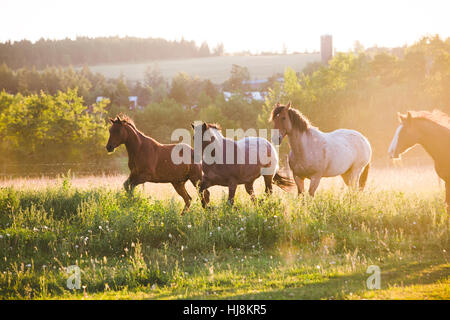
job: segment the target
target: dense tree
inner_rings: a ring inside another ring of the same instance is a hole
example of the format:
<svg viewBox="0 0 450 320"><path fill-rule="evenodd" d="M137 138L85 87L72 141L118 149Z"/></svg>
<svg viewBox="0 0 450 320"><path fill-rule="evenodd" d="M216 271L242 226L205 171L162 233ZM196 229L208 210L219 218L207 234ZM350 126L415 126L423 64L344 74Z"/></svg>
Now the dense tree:
<svg viewBox="0 0 450 320"><path fill-rule="evenodd" d="M83 100L78 94L76 90L69 90L65 92L60 92L55 95L50 95L43 93L26 96L19 94L14 96L4 92L0 93L0 130L1 150L0 155L2 164L17 163L27 164L40 163L52 163L68 161L79 161L83 160L96 161L104 158L103 146L107 134L105 122L101 115L105 113L105 102L93 105L92 111L88 112Z"/></svg>
<svg viewBox="0 0 450 320"><path fill-rule="evenodd" d="M163 59L202 57L211 55L208 45L204 43L199 47L192 41L187 41L183 39L180 41L170 41L162 39L126 37L122 38L116 37L102 37L96 38L78 37L74 40L69 39L57 40L51 40L41 39L34 43L26 40L11 42L0 43L0 64L5 63L10 67L14 69L22 67L28 67L35 66L38 68L43 68L47 66L60 66L125 62L133 62Z"/></svg>
<svg viewBox="0 0 450 320"><path fill-rule="evenodd" d="M244 83L244 82L250 80L250 75L247 67L240 66L235 64L233 64L231 69L230 78L226 81L224 82L223 86L224 90L229 91L238 91L243 92L247 90L249 86Z"/></svg>

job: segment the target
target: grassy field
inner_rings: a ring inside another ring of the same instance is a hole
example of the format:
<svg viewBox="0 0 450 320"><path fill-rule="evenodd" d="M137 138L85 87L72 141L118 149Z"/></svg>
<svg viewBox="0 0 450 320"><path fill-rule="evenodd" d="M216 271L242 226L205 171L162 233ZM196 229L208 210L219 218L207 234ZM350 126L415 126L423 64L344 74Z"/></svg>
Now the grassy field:
<svg viewBox="0 0 450 320"><path fill-rule="evenodd" d="M278 190L269 199L262 196L263 184L259 181L255 191L260 195L258 205L253 205L242 187L238 188L235 207L231 208L226 205L226 190L220 187L212 188L212 206L203 211L196 197L191 210L181 217L182 202L169 185L148 184L137 189L135 196L129 197L120 189L125 176L50 179L46 178L4 180L0 182L0 298L5 299L118 299L326 299L450 299L449 218L444 207L444 189L431 166L409 167L374 168L370 175L367 190L361 193L348 192L339 178L325 179L314 199L307 196L301 198ZM81 289L72 291L66 288L67 266L78 265L81 271ZM366 285L368 265L378 265L381 271L381 290L369 290ZM195 191L190 185L189 191L192 195Z"/></svg>
<svg viewBox="0 0 450 320"><path fill-rule="evenodd" d="M276 73L283 73L286 67L291 67L296 71L300 71L310 62L320 61L320 54L298 54L263 56L228 56L201 58L170 60L150 61L145 63L123 64L114 64L90 66L91 70L102 74L107 77L112 77L116 78L122 74L128 79L134 81L143 80L145 71L147 67L157 65L164 77L170 81L173 76L180 72L186 73L192 77L198 76L201 79L209 79L215 83L221 83L230 77L231 66L234 64L247 67L253 79L264 79L271 76Z"/></svg>

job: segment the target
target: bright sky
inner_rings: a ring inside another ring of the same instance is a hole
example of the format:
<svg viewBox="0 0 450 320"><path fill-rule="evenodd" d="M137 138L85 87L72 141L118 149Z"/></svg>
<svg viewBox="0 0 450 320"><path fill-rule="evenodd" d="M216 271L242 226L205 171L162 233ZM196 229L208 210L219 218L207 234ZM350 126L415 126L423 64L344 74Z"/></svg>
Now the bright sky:
<svg viewBox="0 0 450 320"><path fill-rule="evenodd" d="M359 40L366 48L375 45L390 47L413 43L422 36L429 34L439 34L442 38L450 37L450 0L311 0L307 1L295 0L220 0L73 0L0 0L0 41L27 39L35 41L42 37L51 39L72 38L79 36L115 36L160 37L172 40L179 40L183 37L188 40L194 40L199 44L206 40L212 49L219 41L224 43L226 52L249 50L256 53L263 51L281 51L284 44L288 51L320 50L320 35L327 33L332 34L334 47L340 51L346 51L352 48L355 40Z"/></svg>

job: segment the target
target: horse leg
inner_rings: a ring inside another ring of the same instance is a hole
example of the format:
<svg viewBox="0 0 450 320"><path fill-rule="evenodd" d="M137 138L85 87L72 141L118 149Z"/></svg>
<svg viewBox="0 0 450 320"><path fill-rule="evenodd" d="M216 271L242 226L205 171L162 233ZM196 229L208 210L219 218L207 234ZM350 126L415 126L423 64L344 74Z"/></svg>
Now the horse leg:
<svg viewBox="0 0 450 320"><path fill-rule="evenodd" d="M344 173L341 176L344 181L344 182L349 188L353 190L356 189L359 179L360 168L356 168L353 166Z"/></svg>
<svg viewBox="0 0 450 320"><path fill-rule="evenodd" d="M273 177L272 175L264 175L265 189L265 193L269 195L271 195L273 191L272 187Z"/></svg>
<svg viewBox="0 0 450 320"><path fill-rule="evenodd" d="M130 178L131 176L127 178L123 184L124 189L128 192L130 192Z"/></svg>
<svg viewBox="0 0 450 320"><path fill-rule="evenodd" d="M132 194L136 186L141 183L145 182L145 180L142 180L142 181L138 179L138 176L132 173L124 183L123 185L126 191L130 194Z"/></svg>
<svg viewBox="0 0 450 320"><path fill-rule="evenodd" d="M195 167L194 171L189 178L189 179L194 186L198 190L202 205L204 209L209 202L210 200L210 193L207 189L207 188L202 189L202 174L201 167Z"/></svg>
<svg viewBox="0 0 450 320"><path fill-rule="evenodd" d="M229 193L228 201L231 206L233 206L234 202L234 199L237 187L237 183L233 181L228 185Z"/></svg>
<svg viewBox="0 0 450 320"><path fill-rule="evenodd" d="M256 199L254 192L253 185L254 181L250 181L252 182L249 182L245 184L245 188L247 192L250 196L253 203L255 203Z"/></svg>
<svg viewBox="0 0 450 320"><path fill-rule="evenodd" d="M350 186L350 170L347 171L341 175L342 178L344 182L347 186Z"/></svg>
<svg viewBox="0 0 450 320"><path fill-rule="evenodd" d="M315 192L317 188L319 185L321 177L320 175L315 175L310 178L311 183L310 181L309 192L310 196L314 197Z"/></svg>
<svg viewBox="0 0 450 320"><path fill-rule="evenodd" d="M294 176L294 180L297 186L298 191L298 195L302 195L304 191L304 179L297 176Z"/></svg>
<svg viewBox="0 0 450 320"><path fill-rule="evenodd" d="M205 208L209 204L210 200L210 193L208 189L208 188L210 185L209 181L203 177L202 181L200 183L199 193L201 194L201 199L202 207Z"/></svg>
<svg viewBox="0 0 450 320"><path fill-rule="evenodd" d="M182 214L190 207L191 199L185 188L185 182L178 182L176 183L172 183L173 186L176 191L183 199L185 203L185 206L182 212Z"/></svg>

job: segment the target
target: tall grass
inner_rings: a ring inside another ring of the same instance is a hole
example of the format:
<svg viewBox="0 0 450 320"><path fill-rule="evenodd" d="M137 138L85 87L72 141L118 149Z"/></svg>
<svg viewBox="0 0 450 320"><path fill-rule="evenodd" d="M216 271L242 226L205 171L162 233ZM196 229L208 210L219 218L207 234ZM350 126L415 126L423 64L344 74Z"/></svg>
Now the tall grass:
<svg viewBox="0 0 450 320"><path fill-rule="evenodd" d="M139 191L132 197L121 191L98 188L79 189L72 186L66 178L59 185L36 190L8 187L0 189L0 296L4 298L44 298L68 293L66 268L72 264L81 267L84 290L91 293L107 290L141 290L149 287L182 285L190 277L208 272L212 267L233 273L236 264L229 265L229 259L256 259L253 263L262 263L258 257L274 257L286 263L303 255L313 263L343 259L343 264L365 261L382 261L391 257L422 256L444 252L449 248L449 218L444 207L443 194L435 193L427 197L395 191L372 191L357 193L332 188L318 193L314 199L307 196L300 198L292 194L278 194L272 197L260 196L257 204L253 204L246 195L238 194L236 205L229 208L224 197L214 200L210 208L204 210L197 201L185 215L181 215L182 203L173 199L155 200ZM259 267L249 263L245 268L241 263L238 267L257 272ZM207 261L213 258L216 265Z"/></svg>

